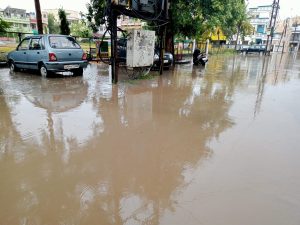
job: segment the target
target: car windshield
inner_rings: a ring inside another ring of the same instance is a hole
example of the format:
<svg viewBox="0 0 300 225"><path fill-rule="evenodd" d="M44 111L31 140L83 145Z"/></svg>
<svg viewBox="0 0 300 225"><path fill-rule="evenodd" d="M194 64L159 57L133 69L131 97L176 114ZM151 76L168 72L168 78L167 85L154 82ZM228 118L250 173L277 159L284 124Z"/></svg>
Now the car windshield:
<svg viewBox="0 0 300 225"><path fill-rule="evenodd" d="M50 37L49 38L49 43L51 47L51 48L62 49L71 49L76 48L76 49L80 48L79 44L77 44L75 40L71 37L63 36L52 36Z"/></svg>

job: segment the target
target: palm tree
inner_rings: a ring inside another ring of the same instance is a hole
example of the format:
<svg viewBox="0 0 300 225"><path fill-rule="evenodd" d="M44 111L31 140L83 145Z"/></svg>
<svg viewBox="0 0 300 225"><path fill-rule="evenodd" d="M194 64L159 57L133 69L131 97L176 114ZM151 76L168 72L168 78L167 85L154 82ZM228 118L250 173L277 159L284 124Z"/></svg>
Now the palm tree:
<svg viewBox="0 0 300 225"><path fill-rule="evenodd" d="M42 17L41 13L40 4L39 0L34 0L35 4L36 16L38 31L39 34L43 34L43 30Z"/></svg>

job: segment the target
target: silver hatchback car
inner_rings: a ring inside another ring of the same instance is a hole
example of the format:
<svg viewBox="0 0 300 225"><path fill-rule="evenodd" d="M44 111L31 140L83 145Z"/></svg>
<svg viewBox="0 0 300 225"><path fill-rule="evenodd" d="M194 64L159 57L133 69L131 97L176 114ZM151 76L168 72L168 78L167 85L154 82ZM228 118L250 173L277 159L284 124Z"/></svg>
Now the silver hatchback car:
<svg viewBox="0 0 300 225"><path fill-rule="evenodd" d="M83 75L83 70L87 65L87 56L84 52L80 46L73 37L64 35L53 35L39 35L29 36L23 39L16 49L8 54L7 58L11 71L17 71L20 69L28 69L39 70L42 76L46 76L52 73L56 72L71 71L75 75Z"/></svg>

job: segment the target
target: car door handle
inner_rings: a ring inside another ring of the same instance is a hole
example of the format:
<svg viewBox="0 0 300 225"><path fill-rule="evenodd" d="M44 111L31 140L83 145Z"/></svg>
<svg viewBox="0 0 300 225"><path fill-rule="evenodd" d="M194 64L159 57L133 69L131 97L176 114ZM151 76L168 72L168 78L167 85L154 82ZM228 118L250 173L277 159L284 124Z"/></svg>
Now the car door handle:
<svg viewBox="0 0 300 225"><path fill-rule="evenodd" d="M71 53L69 53L69 56L71 56Z"/></svg>
<svg viewBox="0 0 300 225"><path fill-rule="evenodd" d="M25 54L26 54L26 52L22 53Z"/></svg>
<svg viewBox="0 0 300 225"><path fill-rule="evenodd" d="M37 52L37 54L40 54L40 52Z"/></svg>

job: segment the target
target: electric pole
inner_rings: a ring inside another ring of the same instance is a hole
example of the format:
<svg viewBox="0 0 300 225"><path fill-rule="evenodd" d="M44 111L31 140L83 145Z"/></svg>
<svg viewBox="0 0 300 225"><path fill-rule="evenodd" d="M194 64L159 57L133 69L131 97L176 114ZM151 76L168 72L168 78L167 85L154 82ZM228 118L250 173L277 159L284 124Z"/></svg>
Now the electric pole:
<svg viewBox="0 0 300 225"><path fill-rule="evenodd" d="M35 3L36 17L38 32L39 34L43 34L43 30L42 17L41 13L40 4L39 0L34 0Z"/></svg>
<svg viewBox="0 0 300 225"><path fill-rule="evenodd" d="M274 0L272 5L272 9L270 21L268 29L270 30L270 34L268 34L266 46L265 50L265 54L266 54L271 51L272 42L274 34L276 23L276 21L278 13L280 7L279 6L279 0Z"/></svg>
<svg viewBox="0 0 300 225"><path fill-rule="evenodd" d="M36 21L38 29L39 34L43 34L43 26L42 15L41 11L40 0L34 0L35 8Z"/></svg>

